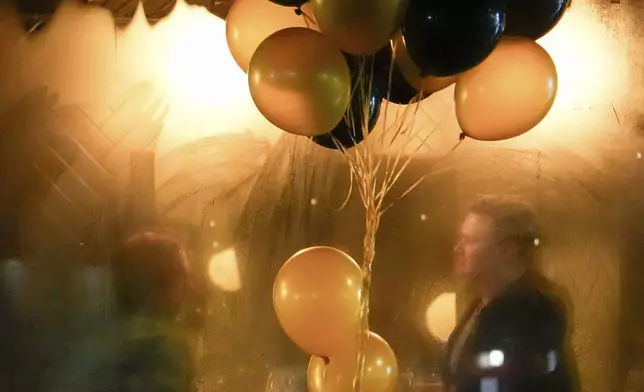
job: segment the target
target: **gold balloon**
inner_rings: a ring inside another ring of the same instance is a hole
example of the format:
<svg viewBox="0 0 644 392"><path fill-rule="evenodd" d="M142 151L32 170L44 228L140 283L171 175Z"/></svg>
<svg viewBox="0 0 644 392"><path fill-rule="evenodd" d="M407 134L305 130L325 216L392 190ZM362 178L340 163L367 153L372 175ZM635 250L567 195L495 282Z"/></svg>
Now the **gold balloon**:
<svg viewBox="0 0 644 392"><path fill-rule="evenodd" d="M287 132L305 136L315 136L330 132L343 118L350 101L351 79L349 68L342 53L333 42L318 32L304 28L287 28L271 35L259 46L251 60L248 74L251 95L259 111L273 124Z"/></svg>
<svg viewBox="0 0 644 392"><path fill-rule="evenodd" d="M302 349L310 354L320 356L329 356L346 346L347 342L356 339L360 329L360 297L362 289L362 277L360 268L351 258L342 251L329 247L313 247L298 252L283 265L277 276L273 290L274 307L280 324L289 337Z"/></svg>
<svg viewBox="0 0 644 392"><path fill-rule="evenodd" d="M357 365L358 346L355 340L346 351L335 355L329 358L328 365L323 358L313 356L310 360L307 373L307 384L309 392L353 392L353 381L356 375ZM396 387L399 372L396 356L387 342L375 333L369 332L365 353L364 372L361 385L363 392L393 392Z"/></svg>
<svg viewBox="0 0 644 392"><path fill-rule="evenodd" d="M407 0L311 0L311 6L320 30L326 35L332 37L339 45L342 50L348 53L356 55L372 55L388 43L391 38L400 28L407 6Z"/></svg>
<svg viewBox="0 0 644 392"><path fill-rule="evenodd" d="M487 141L503 140L518 136L528 131L538 124L548 113L554 102L557 90L557 74L555 64L547 52L540 45L529 39L516 37L509 37L501 40L497 47L483 63L458 77L456 84L455 97L457 118L463 132L471 138Z"/></svg>
<svg viewBox="0 0 644 392"><path fill-rule="evenodd" d="M407 82L420 92L430 94L444 89L455 83L457 76L437 77L431 76L421 77L421 73L420 69L413 61L409 55L407 49L402 33L398 33L391 42L395 64L397 65Z"/></svg>
<svg viewBox="0 0 644 392"><path fill-rule="evenodd" d="M267 0L235 0L232 5L226 17L226 36L229 49L234 59L243 71L247 72L252 56L262 41L275 32L288 27L299 27L316 26L312 22L307 20L305 15L313 15L307 3L302 8L304 14L300 16L295 14L295 9L278 5Z"/></svg>

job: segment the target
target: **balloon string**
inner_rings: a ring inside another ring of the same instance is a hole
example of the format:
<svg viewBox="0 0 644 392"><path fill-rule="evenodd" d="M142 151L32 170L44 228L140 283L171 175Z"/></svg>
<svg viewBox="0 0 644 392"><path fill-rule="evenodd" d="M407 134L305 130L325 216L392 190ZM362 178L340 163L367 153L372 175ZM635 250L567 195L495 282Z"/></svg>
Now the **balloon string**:
<svg viewBox="0 0 644 392"><path fill-rule="evenodd" d="M303 11L301 7L299 7L295 9L295 14L299 16L303 16L304 20L308 29L312 28L312 26L317 26L317 24L315 20L305 12Z"/></svg>
<svg viewBox="0 0 644 392"><path fill-rule="evenodd" d="M370 297L372 278L372 266L375 256L376 235L379 227L381 214L380 209L380 203L377 203L373 198L369 198L365 204L366 210L366 228L363 243L363 259L362 268L363 288L360 307L361 328L359 336L359 348L357 360L357 371L354 380L354 392L362 392L362 380L364 375L365 353L370 325L369 326Z"/></svg>
<svg viewBox="0 0 644 392"><path fill-rule="evenodd" d="M383 133L376 138L365 138L364 142L349 150L340 143L336 144L349 166L351 178L349 193L350 196L354 185L357 190L365 211L365 234L363 240L363 258L361 267L363 286L360 298L360 321L361 327L357 337L358 349L353 385L353 392L362 392L363 378L365 370L365 351L370 329L369 319L370 309L370 298L372 279L372 268L376 252L376 237L380 224L382 215L394 204L396 200L384 209L384 202L386 197L400 178L418 151L427 141L427 136L418 147L405 158L403 153L407 145L414 139L413 122L404 121L418 112L418 97L411 101L417 105L408 105L399 118L397 114L393 124L388 124L386 108L384 115L385 119ZM361 94L362 103L370 99L371 77L367 77L367 84L359 86L364 88L351 92ZM404 138L396 154L387 153L385 149L392 146L390 135L393 139ZM358 118L369 118L369 106L365 104L359 107ZM424 176L402 193L398 200L417 188L426 176ZM368 121L359 121L365 136L369 133ZM359 63L359 72L365 72L368 63L364 61ZM356 120L351 105L348 111L349 116ZM391 85L393 62L390 65L389 85ZM451 151L453 152L463 140L462 138ZM343 207L349 202L346 198Z"/></svg>

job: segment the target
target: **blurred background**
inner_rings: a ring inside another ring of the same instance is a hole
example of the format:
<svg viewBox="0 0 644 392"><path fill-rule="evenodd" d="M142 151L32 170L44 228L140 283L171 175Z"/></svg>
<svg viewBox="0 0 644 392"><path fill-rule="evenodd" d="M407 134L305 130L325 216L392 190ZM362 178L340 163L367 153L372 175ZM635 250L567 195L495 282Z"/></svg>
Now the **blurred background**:
<svg viewBox="0 0 644 392"><path fill-rule="evenodd" d="M205 1L195 5L169 1L91 0L87 3L23 0L0 10L0 276L2 280L2 346L12 348L5 365L15 391L44 391L55 364L66 358L77 339L113 314L113 292L107 263L114 245L139 228L155 226L177 237L188 250L194 292L183 316L194 352L200 391L302 391L308 358L281 331L272 308L272 286L279 267L296 251L312 245L336 246L360 261L364 228L363 208L356 194L341 208L350 188L349 166L338 152L325 149L307 139L284 134L263 118L250 99L246 76L236 65L227 48L224 19L230 3ZM454 113L453 86L424 100L413 120L416 133L429 139L399 181L392 198L426 174L428 179L385 214L378 234L371 305L372 330L384 337L396 352L401 370L401 391L418 379L434 377L443 345L455 322L462 298L449 278L454 230L465 206L479 194L518 194L536 208L545 234L540 243L543 272L568 290L573 302L574 346L585 392L644 391L644 309L638 302L644 294L644 201L642 183L644 179L644 4L634 0L574 0L564 20L540 42L550 53L559 71L559 94L551 112L535 130L509 141L485 143L467 139L452 151L461 134ZM397 104L383 106L392 122L396 120Z"/></svg>

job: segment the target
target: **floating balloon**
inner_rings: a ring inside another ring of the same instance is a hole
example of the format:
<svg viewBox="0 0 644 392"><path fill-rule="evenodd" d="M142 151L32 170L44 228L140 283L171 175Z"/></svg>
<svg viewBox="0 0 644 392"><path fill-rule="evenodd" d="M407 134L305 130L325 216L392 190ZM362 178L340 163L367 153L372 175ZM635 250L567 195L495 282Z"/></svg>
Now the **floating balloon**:
<svg viewBox="0 0 644 392"><path fill-rule="evenodd" d="M506 16L505 35L513 35L522 36L536 40L549 32L559 21L570 4L570 0L508 0L506 8Z"/></svg>
<svg viewBox="0 0 644 392"><path fill-rule="evenodd" d="M326 35L335 40L343 51L355 55L372 55L388 43L390 39L399 29L406 11L407 0L311 0L311 5L316 20L321 31Z"/></svg>
<svg viewBox="0 0 644 392"><path fill-rule="evenodd" d="M455 83L456 79L456 75L452 76L442 77L426 76L421 78L421 73L419 68L413 61L409 55L402 34L397 34L392 41L393 54L395 62L404 77L410 85L414 87L418 91L427 94L431 94L444 89Z"/></svg>
<svg viewBox="0 0 644 392"><path fill-rule="evenodd" d="M411 0L403 25L403 34L409 55L415 64L420 68L421 76L450 76L458 74L479 64L492 52L503 32L505 17L502 4L496 5L484 0L467 1L451 0Z"/></svg>
<svg viewBox="0 0 644 392"><path fill-rule="evenodd" d="M373 58L374 63L373 70L373 84L378 90L382 92L383 97L389 101L396 104L407 105L415 98L425 99L430 94L422 94L407 81L399 67L392 58L393 53L390 44L378 51Z"/></svg>
<svg viewBox="0 0 644 392"><path fill-rule="evenodd" d="M309 392L353 392L353 381L356 375L358 351L357 342L353 342L349 349L328 359L328 364L323 358L311 357L307 372L307 384ZM387 342L375 333L369 332L365 353L364 371L361 386L363 392L391 392L395 391L399 371L395 354Z"/></svg>
<svg viewBox="0 0 644 392"><path fill-rule="evenodd" d="M287 7L300 7L309 1L307 0L269 0L269 1L282 6Z"/></svg>
<svg viewBox="0 0 644 392"><path fill-rule="evenodd" d="M329 247L313 247L298 252L283 265L277 276L273 290L274 307L281 326L288 336L304 351L317 356L328 356L342 349L350 340L355 340L360 328L360 306L362 286L362 277L360 268L351 258L342 251Z"/></svg>
<svg viewBox="0 0 644 392"><path fill-rule="evenodd" d="M344 119L335 127L331 133L318 136L311 138L315 143L321 146L332 149L337 149L339 144L346 149L353 147L363 141L365 136L374 128L379 118L382 96L376 87L372 85L370 76L371 74L371 65L368 61L348 55L347 60L351 71L352 83L351 102L349 108L345 114Z"/></svg>
<svg viewBox="0 0 644 392"><path fill-rule="evenodd" d="M314 136L331 132L342 119L350 101L351 79L349 68L343 54L334 43L318 32L304 28L288 28L270 35L258 48L251 61L248 74L251 95L259 111L273 124L287 132L305 136Z"/></svg>
<svg viewBox="0 0 644 392"><path fill-rule="evenodd" d="M285 8L266 0L235 0L232 5L227 15L226 22L226 37L230 52L237 63L243 71L247 72L251 57L263 40L277 31L290 27L307 27L307 21L303 15L297 15L294 9Z"/></svg>
<svg viewBox="0 0 644 392"><path fill-rule="evenodd" d="M455 92L456 112L458 121L464 133L474 139L489 141L508 139L526 132L535 126L546 116L553 104L557 89L557 74L554 62L546 51L534 41L519 37L505 37L499 44L493 53L478 67L461 75L457 80Z"/></svg>

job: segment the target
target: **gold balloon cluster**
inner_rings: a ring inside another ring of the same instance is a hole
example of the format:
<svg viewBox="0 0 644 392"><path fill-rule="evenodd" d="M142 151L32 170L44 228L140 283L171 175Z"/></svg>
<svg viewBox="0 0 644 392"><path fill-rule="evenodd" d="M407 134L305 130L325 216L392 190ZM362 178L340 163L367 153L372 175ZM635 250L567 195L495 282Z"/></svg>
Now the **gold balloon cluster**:
<svg viewBox="0 0 644 392"><path fill-rule="evenodd" d="M292 133L307 136L313 136L330 132L343 118L350 101L351 87L351 77L349 68L342 54L332 42L323 35L311 29L294 27L278 31L262 42L255 52L251 60L248 73L251 95L257 107L267 120L283 130Z"/></svg>
<svg viewBox="0 0 644 392"><path fill-rule="evenodd" d="M464 73L457 78L455 94L456 113L459 124L466 135L472 138L485 141L493 141L507 139L523 134L537 125L548 114L555 100L558 83L556 67L546 50L533 40L519 37L507 37L502 39L488 58L478 66Z"/></svg>
<svg viewBox="0 0 644 392"><path fill-rule="evenodd" d="M399 28L406 9L406 0L315 0L296 9L284 7L267 0L236 0L231 7L226 22L227 41L233 57L242 70L248 73L251 96L260 112L272 123L286 132L310 137L329 133L342 121L349 107L352 84L350 72L343 52L355 55L366 55L373 54L387 44Z"/></svg>
<svg viewBox="0 0 644 392"><path fill-rule="evenodd" d="M235 0L226 20L228 44L232 55L242 70L248 73L251 96L260 112L272 123L286 132L311 137L330 133L350 111L352 82L345 54L356 56L373 55L390 45L392 58L396 68L413 91L425 96L443 89L455 83L456 116L464 134L474 139L490 141L512 138L532 129L546 116L553 104L557 90L557 72L553 61L545 50L532 39L506 36L500 40L493 51L482 63L460 74L443 77L421 75L421 70L408 53L405 39L400 31L410 0L315 0L303 1ZM298 8L286 7L278 4L303 4Z"/></svg>
<svg viewBox="0 0 644 392"><path fill-rule="evenodd" d="M276 278L273 291L274 308L280 324L288 336L303 350L311 355L307 375L308 389L312 392L352 392L358 368L358 357L360 349L361 317L361 298L363 290L362 270L352 258L340 250L330 247L313 247L298 252L284 263ZM362 392L391 392L395 390L398 374L398 366L394 352L384 339L372 332L368 332L364 354L361 384Z"/></svg>
<svg viewBox="0 0 644 392"><path fill-rule="evenodd" d="M406 81L417 91L430 94L444 89L455 83L456 79L456 75L447 77L421 76L420 68L414 63L409 54L402 34L398 33L392 40L391 43L395 64L397 65Z"/></svg>

